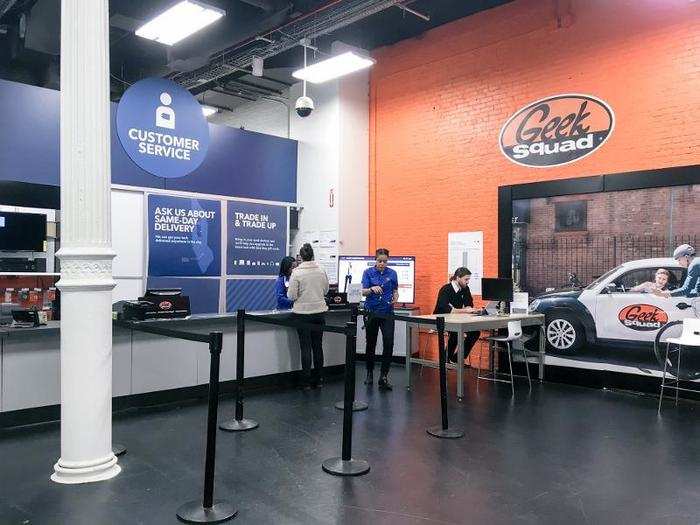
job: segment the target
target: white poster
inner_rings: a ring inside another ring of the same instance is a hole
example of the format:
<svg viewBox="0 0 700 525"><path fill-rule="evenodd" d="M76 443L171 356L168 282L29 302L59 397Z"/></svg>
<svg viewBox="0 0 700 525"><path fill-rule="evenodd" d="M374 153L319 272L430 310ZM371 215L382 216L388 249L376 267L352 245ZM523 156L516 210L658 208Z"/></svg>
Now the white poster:
<svg viewBox="0 0 700 525"><path fill-rule="evenodd" d="M472 273L469 285L470 290L473 295L481 295L481 279L483 276L483 231L475 232L452 232L448 233L448 276L451 276L458 267L467 267Z"/></svg>
<svg viewBox="0 0 700 525"><path fill-rule="evenodd" d="M323 230L318 232L318 235L312 243L316 260L320 267L324 269L329 279L330 284L338 284L338 253L337 230Z"/></svg>

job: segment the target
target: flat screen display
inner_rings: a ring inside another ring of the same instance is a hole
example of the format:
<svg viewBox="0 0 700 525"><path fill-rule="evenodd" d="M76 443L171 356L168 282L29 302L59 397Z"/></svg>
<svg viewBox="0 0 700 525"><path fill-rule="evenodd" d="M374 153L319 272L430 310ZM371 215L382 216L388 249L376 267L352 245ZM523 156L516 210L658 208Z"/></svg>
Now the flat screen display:
<svg viewBox="0 0 700 525"><path fill-rule="evenodd" d="M399 292L398 303L413 303L415 300L415 256L393 256L388 259L388 266L397 272L399 287ZM361 283L363 273L365 269L372 267L375 263L375 256L356 256L340 255L338 261L338 282L339 292L346 292L347 283Z"/></svg>
<svg viewBox="0 0 700 525"><path fill-rule="evenodd" d="M26 213L4 212L0 211L0 251L26 251L43 252L46 238L46 216L42 214Z"/></svg>

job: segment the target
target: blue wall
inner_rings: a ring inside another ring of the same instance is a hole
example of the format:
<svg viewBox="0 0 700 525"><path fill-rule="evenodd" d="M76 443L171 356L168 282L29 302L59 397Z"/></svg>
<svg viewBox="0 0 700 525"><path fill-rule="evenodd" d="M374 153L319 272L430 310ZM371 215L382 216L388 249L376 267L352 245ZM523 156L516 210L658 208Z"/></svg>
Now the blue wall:
<svg viewBox="0 0 700 525"><path fill-rule="evenodd" d="M296 202L297 156L297 142L229 127L209 124L210 144L206 159L199 168L187 176L176 179L162 179L147 173L134 164L124 151L115 132L116 104L111 104L112 124L111 151L113 183L135 186L178 190L274 201ZM0 180L59 185L59 91L0 80Z"/></svg>

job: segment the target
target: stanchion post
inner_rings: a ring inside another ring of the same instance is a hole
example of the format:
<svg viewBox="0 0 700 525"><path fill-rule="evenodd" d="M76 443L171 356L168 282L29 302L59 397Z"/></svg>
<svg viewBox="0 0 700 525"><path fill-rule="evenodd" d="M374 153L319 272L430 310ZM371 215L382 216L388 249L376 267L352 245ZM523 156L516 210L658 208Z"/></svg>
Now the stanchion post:
<svg viewBox="0 0 700 525"><path fill-rule="evenodd" d="M449 429L447 410L446 362L446 352L444 339L445 327L445 321L444 317L440 316L436 319L437 325L437 329L439 357L440 403L441 401L441 426L436 426L430 427L425 431L429 434L436 437L450 439L460 438L464 436L464 432L457 429ZM457 336L463 336L461 333Z"/></svg>
<svg viewBox="0 0 700 525"><path fill-rule="evenodd" d="M368 402L355 400L352 405L352 411L362 411L368 409ZM350 317L351 321L349 321L357 326L358 312L358 305L352 303L350 307L351 308ZM335 408L339 410L345 410L345 405L344 400L335 403Z"/></svg>
<svg viewBox="0 0 700 525"><path fill-rule="evenodd" d="M236 356L236 392L235 411L234 420L222 423L219 427L221 430L234 432L251 430L257 428L259 425L255 420L243 418L243 391L245 356L245 310L239 309L237 312L237 333Z"/></svg>
<svg viewBox="0 0 700 525"><path fill-rule="evenodd" d="M346 347L344 405L342 443L342 452L341 457L329 458L322 463L322 469L329 474L340 476L357 476L369 472L370 467L367 461L352 458L352 434L353 412L352 407L354 399L355 383L356 333L357 328L356 323L346 323Z"/></svg>
<svg viewBox="0 0 700 525"><path fill-rule="evenodd" d="M220 358L223 341L223 336L221 332L211 332L209 344L210 356L210 370L208 400L208 414L205 459L204 492L202 502L196 501L189 502L181 506L177 511L177 518L187 523L221 523L229 520L236 516L238 511L229 502L221 500L213 501L216 448L216 426L218 414L219 382Z"/></svg>

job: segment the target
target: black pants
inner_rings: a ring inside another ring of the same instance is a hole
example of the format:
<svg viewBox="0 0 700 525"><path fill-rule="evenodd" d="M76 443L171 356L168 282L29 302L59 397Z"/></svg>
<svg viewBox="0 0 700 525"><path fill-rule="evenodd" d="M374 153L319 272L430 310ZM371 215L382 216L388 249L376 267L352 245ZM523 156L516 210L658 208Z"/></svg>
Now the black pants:
<svg viewBox="0 0 700 525"><path fill-rule="evenodd" d="M454 332L449 332L447 348L447 359L457 360L458 333ZM464 350L464 356L466 359L474 345L479 339L481 332L477 331L473 331L465 333Z"/></svg>
<svg viewBox="0 0 700 525"><path fill-rule="evenodd" d="M379 329L381 328L383 348L381 371L382 376L387 375L390 369L393 354L394 340L394 327L395 323L393 318L386 318L368 317L365 322L366 340L366 366L368 372L372 372L374 368L375 353Z"/></svg>
<svg viewBox="0 0 700 525"><path fill-rule="evenodd" d="M299 339L301 360L303 379L305 382L318 383L322 376L322 372L324 364L324 358L322 344L323 332L319 330L310 330L300 327L297 331ZM312 324L325 325L325 317L323 313L313 314L300 314L292 313L291 320ZM312 357L313 355L313 372L311 369Z"/></svg>

